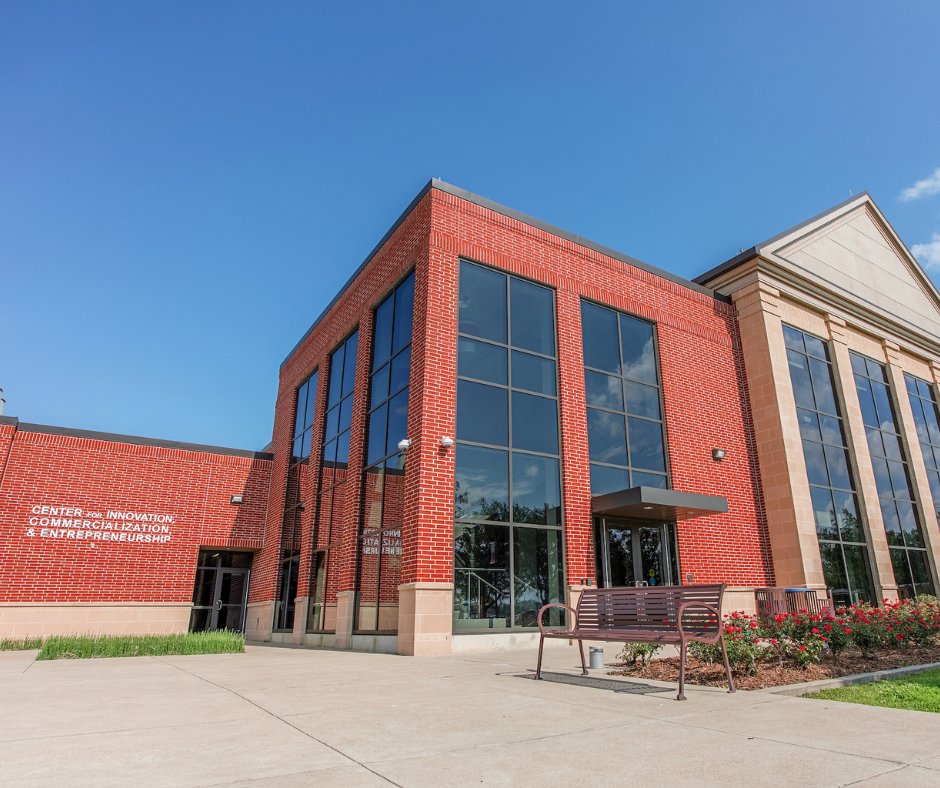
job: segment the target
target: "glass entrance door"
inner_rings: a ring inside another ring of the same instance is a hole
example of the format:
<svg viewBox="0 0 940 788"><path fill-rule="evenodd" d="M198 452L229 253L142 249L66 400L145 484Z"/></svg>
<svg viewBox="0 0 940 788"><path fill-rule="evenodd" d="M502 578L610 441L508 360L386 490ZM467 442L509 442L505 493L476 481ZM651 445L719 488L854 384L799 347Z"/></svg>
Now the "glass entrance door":
<svg viewBox="0 0 940 788"><path fill-rule="evenodd" d="M190 627L191 632L226 629L243 632L250 574L251 554L222 551L204 551L200 552L194 591Z"/></svg>
<svg viewBox="0 0 940 788"><path fill-rule="evenodd" d="M604 587L675 584L678 580L672 524L641 521L616 520L601 518L596 521L596 554L598 582Z"/></svg>

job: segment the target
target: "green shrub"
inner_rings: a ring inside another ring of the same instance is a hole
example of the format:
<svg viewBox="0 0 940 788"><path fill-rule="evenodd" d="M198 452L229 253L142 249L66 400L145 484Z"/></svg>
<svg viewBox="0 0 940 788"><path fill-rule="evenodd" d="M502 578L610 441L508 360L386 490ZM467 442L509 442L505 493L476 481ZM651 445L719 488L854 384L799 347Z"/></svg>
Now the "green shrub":
<svg viewBox="0 0 940 788"><path fill-rule="evenodd" d="M13 651L39 649L42 644L42 638L24 638L22 639L0 640L0 651Z"/></svg>
<svg viewBox="0 0 940 788"><path fill-rule="evenodd" d="M662 649L662 645L653 643L626 643L620 655L621 659L631 665L636 665L638 661L643 668L648 665L658 652Z"/></svg>
<svg viewBox="0 0 940 788"><path fill-rule="evenodd" d="M168 635L121 636L52 636L43 643L38 658L39 660L181 655L240 653L244 651L244 635L229 631L217 631Z"/></svg>

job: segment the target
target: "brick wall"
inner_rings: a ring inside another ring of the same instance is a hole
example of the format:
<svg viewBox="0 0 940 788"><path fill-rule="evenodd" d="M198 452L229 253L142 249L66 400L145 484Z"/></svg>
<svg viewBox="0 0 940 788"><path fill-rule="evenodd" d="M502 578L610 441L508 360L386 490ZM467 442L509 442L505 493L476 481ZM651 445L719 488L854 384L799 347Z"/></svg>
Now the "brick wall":
<svg viewBox="0 0 940 788"><path fill-rule="evenodd" d="M372 310L411 268L416 269L409 426L410 447L404 481L400 582L452 582L454 451L440 448L439 437L455 433L457 303L459 259L463 257L547 284L556 290L567 575L570 583L595 576L579 299L588 298L657 322L669 460L675 489L726 496L730 512L678 524L681 571L699 582L721 580L733 585L767 584L773 581L734 307L697 291L439 189L432 189L418 202L282 367L275 419L272 493L267 518L267 546L279 542L295 390L314 369L320 368L309 495L304 512L299 596L306 596L314 542L323 547L323 533L314 535L316 482L328 379L328 354L358 325L360 336L350 458L344 505L335 513L330 562L331 592L354 589L368 374L371 352ZM276 585L276 549L265 549L252 585L252 600L272 599ZM724 448L727 458L719 464L711 459L711 448ZM365 569L374 576L373 560Z"/></svg>
<svg viewBox="0 0 940 788"><path fill-rule="evenodd" d="M426 195L406 215L332 307L281 366L272 445L274 454L270 502L265 525L266 545L276 545L280 539L297 387L315 370L320 369L313 427L313 449L308 466L309 482L303 486L302 541L298 579L298 597L310 594L310 569L314 550L330 548L326 600L333 603L338 592L354 589L363 465L363 446L372 336L373 309L412 268L416 270L415 338L424 321L417 304L419 283L425 268L430 227L430 195ZM318 483L329 376L329 354L358 327L359 337L349 464L340 495L333 503L331 512L323 502L318 515ZM252 603L273 599L277 586L277 550L268 548L257 558L250 596ZM410 458L406 466L406 496L414 496L419 465ZM417 393L412 385L409 401L409 429L413 423ZM412 381L420 349L412 343ZM325 530L332 514L332 532Z"/></svg>
<svg viewBox="0 0 940 788"><path fill-rule="evenodd" d="M454 434L458 265L461 256L554 287L556 292L567 575L569 584L595 575L579 299L585 297L656 322L658 331L669 461L676 490L726 496L730 512L678 524L681 572L692 573L696 582L723 581L733 585L765 584L773 581L768 539L753 447L740 344L732 305L451 194L435 189L432 194L431 289L428 336L436 337L433 370L423 381L429 416L422 425L433 446L437 435ZM453 459L433 467L434 484L421 497L422 519L413 580L450 580L452 576L452 517ZM711 448L725 448L727 457L719 464L711 459Z"/></svg>
<svg viewBox="0 0 940 788"><path fill-rule="evenodd" d="M201 546L253 550L261 549L270 477L270 460L85 437L27 431L12 424L0 424L0 602L191 602L198 551ZM157 515L165 523L108 519L108 511ZM244 495L243 505L229 503L232 494ZM43 506L69 508L71 512L42 511ZM95 538L94 534L108 534L109 539ZM63 527L62 518L73 522ZM87 520L98 525L77 524Z"/></svg>

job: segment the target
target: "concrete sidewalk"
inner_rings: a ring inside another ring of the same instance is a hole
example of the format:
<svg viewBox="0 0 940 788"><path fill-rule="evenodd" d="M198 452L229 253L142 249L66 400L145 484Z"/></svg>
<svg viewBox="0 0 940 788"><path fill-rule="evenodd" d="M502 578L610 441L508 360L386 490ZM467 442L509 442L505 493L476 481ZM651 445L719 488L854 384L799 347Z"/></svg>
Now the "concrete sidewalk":
<svg viewBox="0 0 940 788"><path fill-rule="evenodd" d="M940 715L785 697L768 693L689 688L687 702L675 702L675 686L613 679L601 670L580 678L576 648L564 645L546 650L546 681L533 682L534 651L422 659L271 647L250 647L244 655L35 662L35 652L0 652L0 785L377 785L428 786L486 784L513 785L844 785L889 786L940 785Z"/></svg>

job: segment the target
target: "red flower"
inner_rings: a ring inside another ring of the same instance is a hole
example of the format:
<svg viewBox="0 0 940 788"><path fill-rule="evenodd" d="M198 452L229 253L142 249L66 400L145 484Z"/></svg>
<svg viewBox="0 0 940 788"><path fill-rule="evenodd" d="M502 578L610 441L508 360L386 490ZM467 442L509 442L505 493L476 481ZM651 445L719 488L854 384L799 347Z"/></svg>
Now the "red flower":
<svg viewBox="0 0 940 788"><path fill-rule="evenodd" d="M826 624L824 627L824 628L826 632L830 632L832 630L832 626L830 624Z"/></svg>
<svg viewBox="0 0 940 788"><path fill-rule="evenodd" d="M828 639L824 636L821 636L820 638L822 642L827 642Z"/></svg>
<svg viewBox="0 0 940 788"><path fill-rule="evenodd" d="M807 649L805 645L800 645L799 650L805 652Z"/></svg>
<svg viewBox="0 0 940 788"><path fill-rule="evenodd" d="M852 634L852 629L850 628L845 628L844 631L845 634Z"/></svg>
<svg viewBox="0 0 940 788"><path fill-rule="evenodd" d="M770 642L772 645L776 645L778 642L778 640L774 638L772 638L771 637Z"/></svg>
<svg viewBox="0 0 940 788"><path fill-rule="evenodd" d="M752 628L756 628L759 626L758 625L757 621L752 620L750 623L750 627Z"/></svg>
<svg viewBox="0 0 940 788"><path fill-rule="evenodd" d="M814 634L819 634L819 632L818 628L813 627L811 631Z"/></svg>

